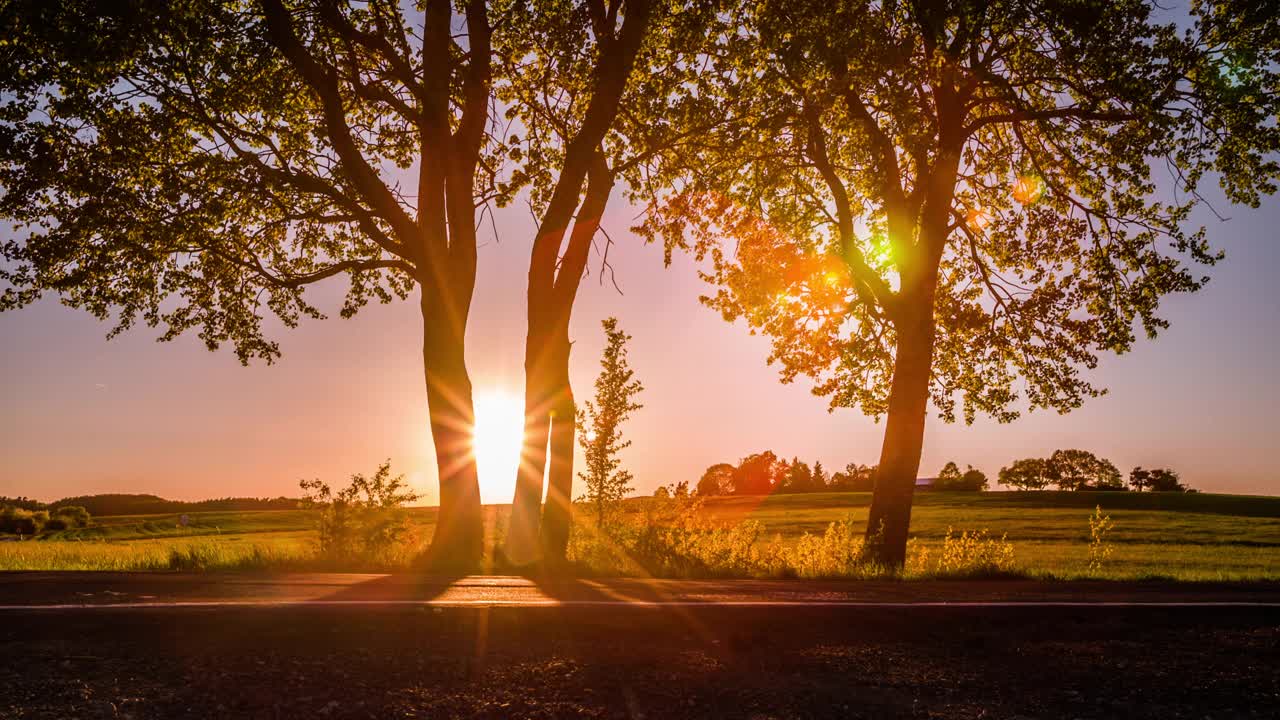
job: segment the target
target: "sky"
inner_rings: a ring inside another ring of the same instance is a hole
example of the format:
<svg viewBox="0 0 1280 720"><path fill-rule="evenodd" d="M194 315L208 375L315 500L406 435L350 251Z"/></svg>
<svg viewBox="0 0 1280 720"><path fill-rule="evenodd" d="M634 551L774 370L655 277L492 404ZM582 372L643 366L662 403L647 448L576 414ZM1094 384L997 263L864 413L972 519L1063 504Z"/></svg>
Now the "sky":
<svg viewBox="0 0 1280 720"><path fill-rule="evenodd" d="M319 478L336 484L387 459L432 503L437 494L420 358L421 324L415 301L370 306L349 321L335 314L346 284L336 279L311 291L318 304L334 310L330 319L275 330L284 357L273 365L241 366L229 347L210 354L194 336L157 344L155 331L143 326L107 342L108 325L48 298L24 310L0 314L0 495L24 495L45 500L98 492L146 492L180 500L230 496L297 496L299 479ZM1200 293L1167 298L1164 309L1173 327L1124 356L1106 355L1092 377L1111 392L1066 416L1038 410L1007 426L981 419L971 426L929 418L920 475L933 475L947 461L978 467L992 477L1015 458L1046 455L1058 448L1083 447L1113 461L1124 472L1136 465L1172 467L1191 485L1205 491L1280 495L1274 467L1280 387L1274 377L1280 330L1280 293L1273 280L1280 267L1280 200L1269 200L1261 209L1225 208L1226 223L1206 211L1194 218L1228 254ZM766 362L769 342L698 304L706 289L690 256L677 254L671 268L663 268L662 250L626 232L637 212L618 196L604 219L616 244L609 257L621 292L594 273L585 281L572 322L572 380L580 399L590 394L604 340L599 321L612 314L632 337L629 360L647 390L625 432L634 444L622 455L640 493L684 479L693 485L706 467L768 449L834 470L877 460L884 426L849 408L830 413L803 378L785 386ZM474 308L468 331L468 361L477 396L521 396L525 277L533 227L526 208L514 207L498 211L497 237L483 240ZM484 502L509 502L514 477L493 470L481 478Z"/></svg>

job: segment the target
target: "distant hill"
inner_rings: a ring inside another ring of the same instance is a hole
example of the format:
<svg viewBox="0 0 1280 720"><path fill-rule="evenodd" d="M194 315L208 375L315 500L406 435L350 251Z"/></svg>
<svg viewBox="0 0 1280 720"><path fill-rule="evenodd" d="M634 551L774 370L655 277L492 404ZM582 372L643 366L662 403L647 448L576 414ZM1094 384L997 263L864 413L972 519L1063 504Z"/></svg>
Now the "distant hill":
<svg viewBox="0 0 1280 720"><path fill-rule="evenodd" d="M260 510L284 510L297 508L300 500L286 497L268 498L225 498L196 501L175 501L148 494L98 494L63 498L53 503L43 503L23 497L15 498L0 497L0 506L13 505L31 510L46 509L67 506L83 506L93 516L152 514L183 512L239 511Z"/></svg>

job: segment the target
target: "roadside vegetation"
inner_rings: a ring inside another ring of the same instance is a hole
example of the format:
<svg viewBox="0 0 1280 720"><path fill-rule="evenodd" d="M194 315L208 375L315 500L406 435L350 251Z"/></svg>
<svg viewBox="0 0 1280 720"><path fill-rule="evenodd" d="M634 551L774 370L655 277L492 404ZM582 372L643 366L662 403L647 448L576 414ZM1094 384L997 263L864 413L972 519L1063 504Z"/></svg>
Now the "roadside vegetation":
<svg viewBox="0 0 1280 720"><path fill-rule="evenodd" d="M1034 492L925 492L916 499L906 577L1023 574L1038 577L1127 579L1164 577L1185 580L1280 580L1280 498L1208 494L1038 491ZM860 562L869 493L831 493L674 499L632 498L618 503L607 536L595 522L595 504L575 504L575 529L569 555L577 573L673 576L860 577L883 574L871 564ZM93 517L90 527L53 533L40 540L0 542L0 570L307 570L364 571L415 570L414 557L426 547L435 528L436 509L411 507L398 510L406 531L397 539L395 555L378 562L356 556L339 561L319 552L322 508L232 513L190 513L185 527L179 515ZM994 570L977 561L941 566L950 532L954 548L966 532L981 539L971 557L1001 557ZM484 507L486 546L499 545L507 522L507 506ZM1101 546L1108 551L1100 566L1091 568L1092 520L1100 512L1112 525L1102 535Z"/></svg>

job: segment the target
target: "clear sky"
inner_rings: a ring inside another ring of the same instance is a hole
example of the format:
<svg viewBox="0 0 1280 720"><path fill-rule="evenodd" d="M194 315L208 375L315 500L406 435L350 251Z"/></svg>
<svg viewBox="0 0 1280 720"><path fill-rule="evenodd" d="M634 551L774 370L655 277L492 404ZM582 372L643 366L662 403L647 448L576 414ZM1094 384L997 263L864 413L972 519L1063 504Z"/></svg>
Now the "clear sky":
<svg viewBox="0 0 1280 720"><path fill-rule="evenodd" d="M230 349L210 354L194 336L159 345L154 331L140 327L108 343L107 326L50 298L21 312L0 314L0 381L4 399L0 416L0 495L26 495L44 499L94 492L149 492L172 498L296 495L300 477L340 482L350 473L371 471L386 457L434 502L435 482L420 360L421 327L415 301L367 308L352 321L336 318L341 280L312 291L334 317L277 332L285 355L276 365L241 367ZM1039 411L1007 426L981 420L971 427L929 420L921 475L932 475L948 460L978 466L992 477L1014 458L1050 454L1055 448L1080 447L1110 459L1125 472L1135 465L1174 467L1192 485L1206 491L1278 494L1276 410L1280 407L1280 386L1274 377L1280 343L1280 293L1273 279L1280 268L1280 200L1256 210L1219 206L1231 219L1224 224L1205 211L1197 217L1228 255L1205 290L1165 301L1172 328L1124 357L1106 356L1094 376L1112 392L1065 416ZM690 257L677 255L673 268L663 269L662 252L625 232L637 211L616 198L604 222L617 242L610 256L622 294L594 275L585 282L574 317L572 375L579 398L590 393L602 344L599 320L613 314L633 337L630 361L645 385L644 405L625 430L635 443L624 455L641 493L677 480L695 482L705 467L767 449L839 470L848 462L876 463L883 426L851 409L828 414L826 399L812 396L805 381L783 386L765 362L769 344L697 303L702 286ZM524 206L498 211L500 242L489 241L480 249L480 275L468 339L468 360L477 394L521 394L525 279L532 226ZM514 477L483 477L485 502L509 502Z"/></svg>

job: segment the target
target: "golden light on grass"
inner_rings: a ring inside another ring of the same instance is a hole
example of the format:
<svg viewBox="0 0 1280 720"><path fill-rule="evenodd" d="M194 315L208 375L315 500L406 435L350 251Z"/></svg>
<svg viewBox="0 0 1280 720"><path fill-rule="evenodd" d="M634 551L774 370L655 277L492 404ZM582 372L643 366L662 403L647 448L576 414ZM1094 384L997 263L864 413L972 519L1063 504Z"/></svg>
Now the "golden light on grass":
<svg viewBox="0 0 1280 720"><path fill-rule="evenodd" d="M473 449L476 459L482 501L486 503L508 503L513 495L517 470L519 465L524 426L524 411L522 399L508 392L495 390L478 394L474 400L476 423L473 433Z"/></svg>

